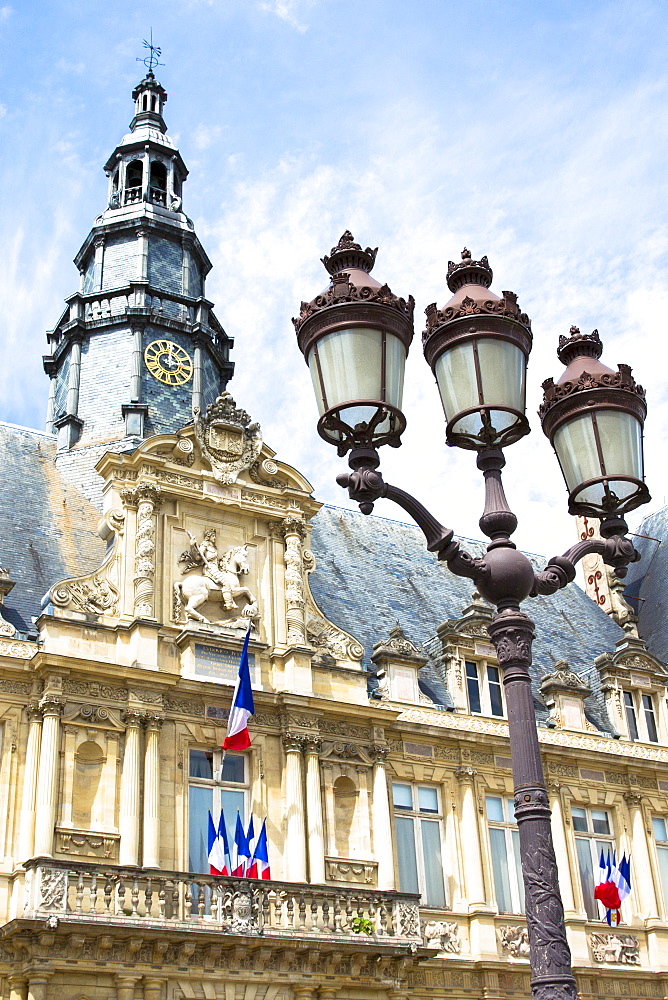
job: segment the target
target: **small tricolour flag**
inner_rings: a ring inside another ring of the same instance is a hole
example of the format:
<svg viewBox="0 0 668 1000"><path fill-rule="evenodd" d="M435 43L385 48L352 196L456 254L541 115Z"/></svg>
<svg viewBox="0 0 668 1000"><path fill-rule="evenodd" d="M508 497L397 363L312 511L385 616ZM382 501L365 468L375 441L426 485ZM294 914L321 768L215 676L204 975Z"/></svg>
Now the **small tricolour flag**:
<svg viewBox="0 0 668 1000"><path fill-rule="evenodd" d="M223 811L221 808L218 830L218 839L223 854L225 865L222 874L229 875L232 867L231 862L231 858L226 826Z"/></svg>
<svg viewBox="0 0 668 1000"><path fill-rule="evenodd" d="M267 879L271 878L267 844L266 827L266 820L265 818L255 848L253 857L247 873L248 878Z"/></svg>
<svg viewBox="0 0 668 1000"><path fill-rule="evenodd" d="M224 849L213 821L210 810L208 816L208 860L210 868L210 874L217 875L227 875L229 871L226 867L226 861Z"/></svg>
<svg viewBox="0 0 668 1000"><path fill-rule="evenodd" d="M223 743L223 750L244 750L251 746L251 742L247 725L249 717L254 714L254 704L250 676L248 657L248 646L250 634L250 626L243 645L236 684L231 708L228 721L227 733Z"/></svg>
<svg viewBox="0 0 668 1000"><path fill-rule="evenodd" d="M245 876L248 864L250 860L250 851L239 813L237 813L234 841L236 848L236 859L235 866L231 873L234 877L241 877Z"/></svg>
<svg viewBox="0 0 668 1000"><path fill-rule="evenodd" d="M615 924L619 925L621 919L620 908L624 899L631 893L630 878L630 861L624 853L618 865L615 851L611 857L609 849L605 859L601 849L599 864L599 880L594 892L595 898L600 901L606 909L606 920L611 927L614 913Z"/></svg>

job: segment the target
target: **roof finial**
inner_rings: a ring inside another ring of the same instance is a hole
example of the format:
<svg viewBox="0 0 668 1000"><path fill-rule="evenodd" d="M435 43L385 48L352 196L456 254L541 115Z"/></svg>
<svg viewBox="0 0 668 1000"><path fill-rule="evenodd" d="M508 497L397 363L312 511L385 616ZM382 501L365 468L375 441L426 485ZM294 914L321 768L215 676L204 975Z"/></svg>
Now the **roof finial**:
<svg viewBox="0 0 668 1000"><path fill-rule="evenodd" d="M161 48L153 45L152 36L152 26L150 32L150 42L145 39L143 41L144 47L149 50L149 55L144 57L137 57L136 61L141 61L146 67L149 73L152 77L154 67L165 64L158 61L161 54Z"/></svg>

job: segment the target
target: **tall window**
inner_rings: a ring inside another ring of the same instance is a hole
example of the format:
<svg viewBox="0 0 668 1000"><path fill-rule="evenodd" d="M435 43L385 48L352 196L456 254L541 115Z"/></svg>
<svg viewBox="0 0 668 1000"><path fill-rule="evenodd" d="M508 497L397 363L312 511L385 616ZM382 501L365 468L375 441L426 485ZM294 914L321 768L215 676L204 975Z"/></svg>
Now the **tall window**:
<svg viewBox="0 0 668 1000"><path fill-rule="evenodd" d="M189 858L188 869L192 872L208 873L208 811L217 825L221 807L224 812L229 843L232 850L237 811L245 825L248 810L248 759L245 755L227 753L221 775L222 752L197 749L191 749L189 753Z"/></svg>
<svg viewBox="0 0 668 1000"><path fill-rule="evenodd" d="M504 707L502 689L502 681L499 667L483 662L465 661L466 677L469 709L472 714L482 714L503 717L504 713Z"/></svg>
<svg viewBox="0 0 668 1000"><path fill-rule="evenodd" d="M668 907L668 825L665 818L653 817L652 822L661 878L664 906Z"/></svg>
<svg viewBox="0 0 668 1000"><path fill-rule="evenodd" d="M631 740L637 741L658 742L658 733L654 700L653 695L624 690L623 694L628 733Z"/></svg>
<svg viewBox="0 0 668 1000"><path fill-rule="evenodd" d="M397 848L401 891L421 893L423 905L441 908L445 907L446 903L442 856L442 815L438 790L435 786L393 783L393 797Z"/></svg>
<svg viewBox="0 0 668 1000"><path fill-rule="evenodd" d="M499 913L523 913L525 905L524 896L524 886L520 862L519 833L514 817L514 804L512 799L493 796L486 796L486 804L496 901Z"/></svg>
<svg viewBox="0 0 668 1000"><path fill-rule="evenodd" d="M571 811L584 905L589 919L596 919L603 915L603 910L598 908L600 904L594 899L594 891L598 879L599 859L602 851L605 859L609 850L613 850L612 828L608 811L578 807L572 807Z"/></svg>

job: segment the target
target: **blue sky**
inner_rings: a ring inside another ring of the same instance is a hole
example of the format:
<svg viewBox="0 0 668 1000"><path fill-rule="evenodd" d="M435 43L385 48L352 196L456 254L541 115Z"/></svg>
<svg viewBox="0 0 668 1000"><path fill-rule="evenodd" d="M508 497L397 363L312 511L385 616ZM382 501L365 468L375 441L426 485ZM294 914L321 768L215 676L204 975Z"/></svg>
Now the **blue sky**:
<svg viewBox="0 0 668 1000"><path fill-rule="evenodd" d="M0 0L0 339L0 419L41 428L45 414L44 331L56 324L65 298L78 287L73 257L106 200L103 162L126 130L132 113L131 90L143 73L136 57L151 25L165 65L157 73L169 94L165 118L190 170L183 202L214 265L206 289L227 332L234 337L237 372L229 389L261 425L268 444L311 479L320 499L346 505L346 496L333 481L342 464L315 433L315 411L307 370L297 349L290 317L328 282L319 259L348 227L362 244L380 247L374 274L399 294L416 296L416 337L407 368L405 446L382 457L386 478L416 493L459 533L477 537L483 495L473 456L446 448L440 403L418 343L426 304L447 300L446 265L465 246L491 260L495 290L513 289L533 322L535 344L529 370L529 411L535 432L508 451L507 493L521 520L516 539L525 548L550 554L571 544L574 530L557 464L534 416L540 397L540 382L561 371L554 349L573 322L587 331L597 327L605 343L605 363L628 362L648 392L647 475L655 510L668 497L666 357L667 280L668 8L664 3L451 2L444 0L168 0L131 3ZM378 514L400 516L393 505L380 503Z"/></svg>

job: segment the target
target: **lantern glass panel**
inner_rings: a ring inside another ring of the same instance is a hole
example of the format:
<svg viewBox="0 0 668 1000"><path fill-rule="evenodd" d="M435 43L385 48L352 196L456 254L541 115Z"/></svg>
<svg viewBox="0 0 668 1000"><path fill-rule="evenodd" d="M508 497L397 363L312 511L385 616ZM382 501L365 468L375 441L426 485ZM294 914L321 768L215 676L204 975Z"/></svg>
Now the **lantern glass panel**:
<svg viewBox="0 0 668 1000"><path fill-rule="evenodd" d="M553 442L569 492L573 493L580 485L606 476L611 490L622 500L634 493L637 488L635 483L615 478L621 476L627 476L637 481L643 481L642 430L639 420L624 411L611 409L579 415L556 430ZM578 490L576 500L599 504L605 495L603 483L593 483L584 489ZM599 452L594 425L594 416L598 430Z"/></svg>
<svg viewBox="0 0 668 1000"><path fill-rule="evenodd" d="M435 365L435 372L443 406L448 423L464 411L483 406L489 411L493 425L501 432L516 422L516 413L525 414L525 357L520 348L501 339L483 337L477 340L456 344L439 357ZM484 427L478 410L457 420L453 432L475 435ZM474 342L477 346L480 380L476 371ZM500 406L508 407L513 413L495 409Z"/></svg>
<svg viewBox="0 0 668 1000"><path fill-rule="evenodd" d="M320 416L327 410L355 401L369 400L372 405L358 405L345 410L341 417L351 426L370 421L376 413L376 401L386 401L401 410L406 350L400 339L387 332L375 329L359 327L337 331L320 338L309 352L307 359ZM387 419L376 429L381 433L390 429ZM383 365L383 342L386 360Z"/></svg>

